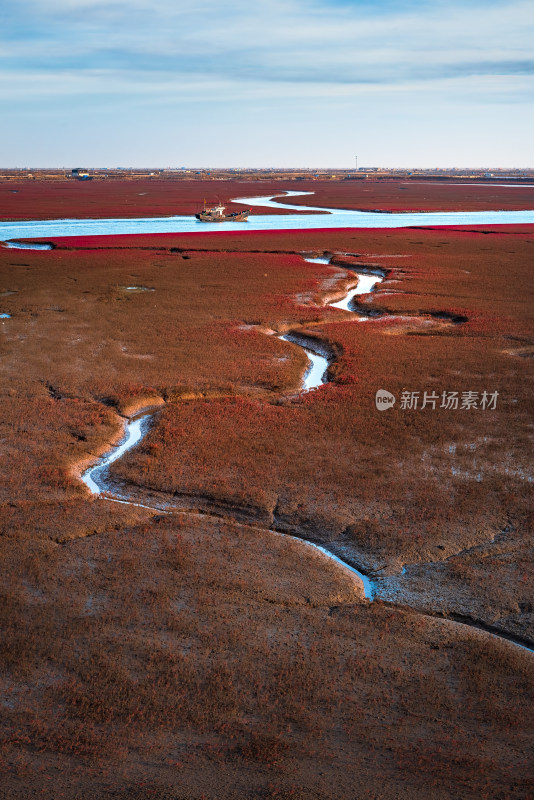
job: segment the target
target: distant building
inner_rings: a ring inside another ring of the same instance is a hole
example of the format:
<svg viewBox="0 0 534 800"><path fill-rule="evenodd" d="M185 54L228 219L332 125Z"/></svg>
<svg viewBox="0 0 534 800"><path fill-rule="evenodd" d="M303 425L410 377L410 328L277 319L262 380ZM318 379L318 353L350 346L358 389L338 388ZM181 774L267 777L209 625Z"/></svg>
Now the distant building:
<svg viewBox="0 0 534 800"><path fill-rule="evenodd" d="M92 179L87 170L79 168L74 168L71 173L71 177L80 180L90 180Z"/></svg>

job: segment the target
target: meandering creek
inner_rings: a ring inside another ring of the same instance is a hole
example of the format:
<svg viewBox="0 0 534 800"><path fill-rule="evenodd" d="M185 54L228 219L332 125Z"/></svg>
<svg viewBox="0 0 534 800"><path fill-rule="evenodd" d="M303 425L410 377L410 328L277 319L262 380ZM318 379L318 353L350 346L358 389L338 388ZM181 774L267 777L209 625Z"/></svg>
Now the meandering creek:
<svg viewBox="0 0 534 800"><path fill-rule="evenodd" d="M134 498L128 496L128 487L119 492L111 487L107 479L107 468L139 443L150 427L150 420L157 410L147 409L125 421L125 435L115 447L81 475L81 479L92 493L105 499L160 511L166 510L137 503ZM319 343L313 351L311 343L303 344L298 334L289 333L279 337L301 347L306 353L311 364L304 375L301 391L308 391L325 384L328 380L327 373L329 359L320 352ZM273 530L272 533L290 538L308 547L312 547L347 570L356 575L363 584L365 596L369 601L374 598L374 587L370 578L351 565L345 562L319 545ZM350 301L354 296L369 293L382 278L376 275L359 274L355 272L358 277L358 285L347 292L343 299L329 305L350 310ZM305 258L312 263L330 263L330 258Z"/></svg>
<svg viewBox="0 0 534 800"><path fill-rule="evenodd" d="M124 421L125 434L120 443L81 475L82 480L93 494L110 501L128 504L164 513L172 513L177 510L164 506L151 506L136 502L126 486L118 488L107 481L107 468L139 443L150 428L151 419L159 408L145 410ZM324 385L328 380L327 371L329 360L320 350L320 342L315 351L310 349L311 345L308 339L304 344L297 331L278 337L304 349L311 364L304 375L301 391L308 391ZM312 548L354 575L362 584L365 598L370 602L374 601L378 582L323 547L312 542L272 529L271 534L291 539L303 547ZM327 305L352 312L350 305L354 297L372 292L378 282L383 280L382 276L358 272L356 268L351 270L358 278L358 284L347 292L343 298ZM526 642L505 632L501 632L490 625L456 617L438 614L434 615L417 609L412 609L426 616L433 616L447 619L455 624L478 629L498 639L504 639L521 648L530 652L534 651ZM331 258L304 258L310 262L329 264ZM355 321L368 318L353 310Z"/></svg>
<svg viewBox="0 0 534 800"><path fill-rule="evenodd" d="M307 391L319 387L327 382L327 370L329 363L329 359L324 353L319 342L315 345L312 339L307 340L297 334L291 332L279 337L283 340L294 343L305 351L310 363L309 367L304 376L302 390ZM358 277L358 284L348 291L343 298L337 301L328 303L328 306L352 312L351 303L354 297L372 292L377 283L381 282L383 278L377 275L370 275L352 270ZM308 257L304 259L310 263L316 263L329 264L332 259L323 257L315 258ZM368 318L358 313L356 316L360 321Z"/></svg>

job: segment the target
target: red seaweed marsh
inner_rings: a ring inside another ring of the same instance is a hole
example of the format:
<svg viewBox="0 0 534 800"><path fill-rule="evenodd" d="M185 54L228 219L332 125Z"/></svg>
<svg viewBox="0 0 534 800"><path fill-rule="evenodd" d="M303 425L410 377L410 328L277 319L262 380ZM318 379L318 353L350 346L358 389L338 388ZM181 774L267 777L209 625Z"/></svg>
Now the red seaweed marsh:
<svg viewBox="0 0 534 800"><path fill-rule="evenodd" d="M2 603L0 784L4 798L208 800L299 799L531 798L533 658L532 407L534 335L532 316L533 225L422 228L208 233L57 238L51 251L0 249L1 436L4 472L1 494ZM234 197L295 189L294 184L269 187L205 182L94 182L88 185L35 182L0 207L4 220L193 213L203 193ZM369 206L386 210L484 210L483 189L427 185L410 193L392 185L313 183L311 205L364 209L369 188ZM109 466L105 493L93 496L79 476L121 440L126 420L147 406L152 409L146 433L136 447ZM327 379L318 389L300 391L308 362L298 337L321 348L328 360ZM528 190L491 186L498 208L534 208ZM329 306L355 284L362 273L382 278L346 310ZM302 541L318 544L368 576L375 592L371 602L357 576ZM396 397L393 407L378 411L375 398L381 388ZM297 343L278 338L290 331Z"/></svg>

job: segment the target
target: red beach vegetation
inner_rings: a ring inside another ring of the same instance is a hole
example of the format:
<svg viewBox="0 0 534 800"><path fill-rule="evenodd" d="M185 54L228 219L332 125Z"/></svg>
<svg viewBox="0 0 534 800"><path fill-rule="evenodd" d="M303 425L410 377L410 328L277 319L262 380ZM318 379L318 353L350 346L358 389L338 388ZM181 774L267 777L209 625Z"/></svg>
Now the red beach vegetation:
<svg viewBox="0 0 534 800"><path fill-rule="evenodd" d="M532 702L533 654L516 643L534 643L531 522L532 302L530 271L533 235L529 225L487 228L368 230L105 237L57 240L50 252L0 250L1 325L4 480L1 497L2 626L0 756L2 793L7 798L242 798L518 798L530 797L532 723L523 713ZM158 510L93 498L77 476L121 437L125 413L160 402L144 441L110 468L112 478L133 500ZM304 395L298 391L307 360L302 349L275 336L292 329L315 339L333 355L327 385ZM324 303L353 281L357 270L378 272L385 277L373 293L357 298L367 322ZM67 216L65 201L37 181L16 214ZM311 547L281 534L316 541L373 576L377 600L369 603L358 578ZM114 216L132 183L118 187L103 206L98 181L75 187L91 191L101 216ZM348 181L320 197L325 204L361 202ZM170 196L160 194L152 206L132 206L132 216L169 208ZM394 408L378 412L374 397L380 388L396 396ZM442 405L444 392L477 399L468 407ZM425 185L429 204L439 206L446 188ZM197 200L183 182L176 205L187 208ZM301 254L333 256L331 265L305 262ZM380 196L394 208L396 188ZM493 408L482 395L497 392ZM88 203L80 215L96 216Z"/></svg>

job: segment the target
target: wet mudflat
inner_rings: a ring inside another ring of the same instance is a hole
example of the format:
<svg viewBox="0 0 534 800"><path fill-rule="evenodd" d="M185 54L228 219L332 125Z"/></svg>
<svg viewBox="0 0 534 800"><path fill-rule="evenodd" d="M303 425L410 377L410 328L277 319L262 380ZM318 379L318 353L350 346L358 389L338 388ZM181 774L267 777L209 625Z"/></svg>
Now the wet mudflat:
<svg viewBox="0 0 534 800"><path fill-rule="evenodd" d="M27 796L29 790L101 797L114 790L132 797L181 791L193 797L259 797L300 791L303 797L349 797L356 779L363 790L393 797L464 796L528 796L530 736L521 711L530 701L531 657L508 643L398 606L475 615L529 635L528 421L531 360L517 356L531 336L528 291L530 229L512 228L476 232L427 230L221 235L116 238L106 248L2 253L5 314L3 440L9 448L3 492L4 638L3 671L8 701L3 732L6 796ZM138 490L195 511L217 507L217 517L167 515L92 499L73 471L123 435L120 416L159 399L165 401L147 438L109 470ZM355 581L321 557L267 531L273 521L277 528L317 541L371 571L396 605L368 604ZM400 409L401 390L499 392L496 410ZM301 350L271 334L296 329L328 346L336 356L328 384L299 396L307 359ZM380 315L359 323L350 310L329 307L362 267L388 272L374 292L357 300ZM373 398L380 387L397 395L396 408L378 413ZM332 265L304 262L302 252L331 259Z"/></svg>

